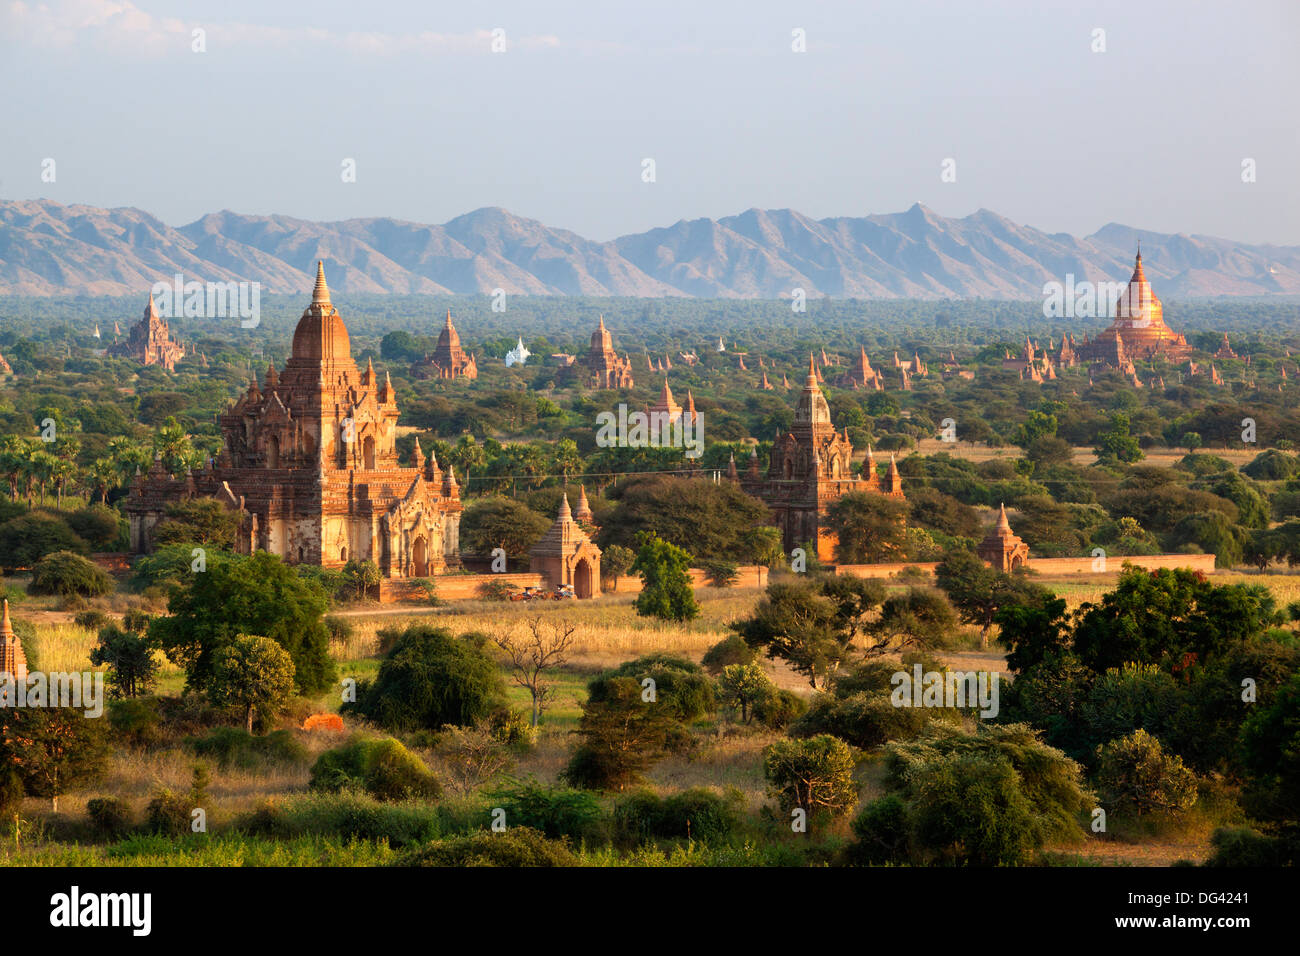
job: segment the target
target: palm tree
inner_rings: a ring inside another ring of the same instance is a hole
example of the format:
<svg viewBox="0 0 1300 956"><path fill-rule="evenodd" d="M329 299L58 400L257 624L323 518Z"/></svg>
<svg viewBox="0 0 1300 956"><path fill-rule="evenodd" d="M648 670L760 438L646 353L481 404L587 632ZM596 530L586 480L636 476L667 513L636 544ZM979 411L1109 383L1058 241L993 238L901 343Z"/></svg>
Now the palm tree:
<svg viewBox="0 0 1300 956"><path fill-rule="evenodd" d="M29 439L14 435L7 435L0 443L0 467L9 483L11 501L16 501L18 492L19 483L25 472L28 461L34 448L33 442Z"/></svg>
<svg viewBox="0 0 1300 956"><path fill-rule="evenodd" d="M90 480L95 493L99 496L101 503L107 505L109 488L113 486L119 474L119 468L110 458L98 458L87 469L86 475Z"/></svg>

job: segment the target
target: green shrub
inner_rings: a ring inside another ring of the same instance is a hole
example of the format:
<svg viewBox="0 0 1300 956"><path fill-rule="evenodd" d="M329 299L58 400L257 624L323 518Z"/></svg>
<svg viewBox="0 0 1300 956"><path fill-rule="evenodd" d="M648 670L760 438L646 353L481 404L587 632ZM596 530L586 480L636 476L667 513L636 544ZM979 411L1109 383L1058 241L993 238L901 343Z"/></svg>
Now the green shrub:
<svg viewBox="0 0 1300 956"><path fill-rule="evenodd" d="M25 792L21 776L14 769L6 768L0 771L0 817L12 819L12 814L18 811L25 796Z"/></svg>
<svg viewBox="0 0 1300 956"><path fill-rule="evenodd" d="M535 744L537 729L531 725L530 714L502 706L493 710L484 723L485 727L494 738L501 743L515 747L528 748Z"/></svg>
<svg viewBox="0 0 1300 956"><path fill-rule="evenodd" d="M1214 831L1210 841L1214 851L1204 865L1208 867L1267 867L1292 866L1300 861L1300 833L1290 832L1289 838L1262 834L1248 826L1219 828Z"/></svg>
<svg viewBox="0 0 1300 956"><path fill-rule="evenodd" d="M895 707L888 696L856 693L846 698L825 694L815 695L806 711L790 728L790 736L806 738L829 733L860 749L869 750L893 740L909 739L918 735L939 718L957 719L955 712L933 708L911 707Z"/></svg>
<svg viewBox="0 0 1300 956"><path fill-rule="evenodd" d="M344 705L344 712L353 709L392 731L409 731L421 728L439 731L444 725L471 726L488 717L504 698L504 682L497 664L485 651L481 642L468 637L456 638L447 629L418 624L409 627L397 637L392 649L381 663L376 680L358 686L357 703Z"/></svg>
<svg viewBox="0 0 1300 956"><path fill-rule="evenodd" d="M123 744L136 747L148 747L158 744L163 738L159 700L155 698L128 698L109 702L107 716L113 739Z"/></svg>
<svg viewBox="0 0 1300 956"><path fill-rule="evenodd" d="M504 812L506 824L511 829L522 827L538 831L552 839L568 837L579 841L599 836L603 820L603 811L597 798L587 791L562 787L545 787L535 780L530 780L512 787L498 790L491 797Z"/></svg>
<svg viewBox="0 0 1300 956"><path fill-rule="evenodd" d="M984 866L1025 864L1045 837L1019 775L1006 756L988 752L954 752L937 756L916 768L908 784L908 815L912 821L916 843L930 851L941 862Z"/></svg>
<svg viewBox="0 0 1300 956"><path fill-rule="evenodd" d="M313 793L280 801L269 800L239 819L237 827L246 832L282 839L306 836L318 836L349 840L385 841L392 847L405 847L424 843L439 836L449 828L443 817L446 812L441 805L405 803L385 803L358 791L334 793Z"/></svg>
<svg viewBox="0 0 1300 956"><path fill-rule="evenodd" d="M418 798L437 799L441 794L441 785L421 760L392 738L370 739L356 735L342 746L322 753L311 768L310 787L315 790L334 791L351 789L364 791L377 799L390 801Z"/></svg>
<svg viewBox="0 0 1300 956"><path fill-rule="evenodd" d="M91 561L71 551L56 551L42 557L35 565L29 592L36 595L47 594L67 596L76 595L91 597L104 595L112 592L114 588L112 579L107 572Z"/></svg>
<svg viewBox="0 0 1300 956"><path fill-rule="evenodd" d="M619 799L614 808L613 823L615 838L622 846L636 846L656 839L689 839L707 842L721 840L730 836L739 828L744 801L743 793L733 788L724 794L708 788L692 788L663 798L651 790L640 790Z"/></svg>
<svg viewBox="0 0 1300 956"><path fill-rule="evenodd" d="M853 779L854 758L849 746L836 737L824 734L808 740L780 740L763 750L763 770L771 793L775 796L782 811L787 815L797 808L803 809L810 817L822 812L837 816L850 813L857 799L857 792Z"/></svg>
<svg viewBox="0 0 1300 956"><path fill-rule="evenodd" d="M168 788L159 788L146 807L146 819L150 830L161 835L176 836L190 832L192 821L191 811L196 807L189 795L175 792Z"/></svg>
<svg viewBox="0 0 1300 956"><path fill-rule="evenodd" d="M808 704L798 695L785 689L778 689L754 703L754 719L763 727L773 730L784 729L801 717L808 710Z"/></svg>
<svg viewBox="0 0 1300 956"><path fill-rule="evenodd" d="M307 748L288 730L278 730L263 736L251 735L243 727L216 727L208 736L188 740L187 744L198 755L212 759L223 769L234 767L247 770L260 769L270 765L300 765L306 763L308 756Z"/></svg>
<svg viewBox="0 0 1300 956"><path fill-rule="evenodd" d="M516 588L507 581L494 578L490 578L479 584L477 590L478 598L485 601L502 602L508 601L511 595Z"/></svg>
<svg viewBox="0 0 1300 956"><path fill-rule="evenodd" d="M852 829L857 841L849 849L847 855L851 862L863 864L905 863L909 858L909 824L907 806L898 794L889 794L866 805L852 822Z"/></svg>
<svg viewBox="0 0 1300 956"><path fill-rule="evenodd" d="M631 677L644 688L647 677L654 681L656 703L668 709L680 721L693 721L717 710L718 704L715 685L699 665L683 657L666 653L655 653L626 662L602 677ZM599 699L601 677L588 686L592 697Z"/></svg>
<svg viewBox="0 0 1300 956"><path fill-rule="evenodd" d="M1109 806L1141 816L1150 812L1180 813L1190 808L1197 801L1196 775L1184 766L1177 754L1165 754L1159 740L1140 728L1131 734L1103 745L1098 750L1097 781L1103 801Z"/></svg>
<svg viewBox="0 0 1300 956"><path fill-rule="evenodd" d="M725 667L735 664L748 664L754 662L758 656L757 650L749 646L740 635L734 634L713 645L702 657L702 665L708 672L716 677Z"/></svg>
<svg viewBox="0 0 1300 956"><path fill-rule="evenodd" d="M77 626L93 632L97 632L111 622L110 618L104 612L92 609L77 613L74 617L74 622Z"/></svg>
<svg viewBox="0 0 1300 956"><path fill-rule="evenodd" d="M133 811L129 804L117 797L103 797L89 800L87 804L88 816L98 834L109 839L117 839L130 830L133 824ZM189 821L188 811L185 816L187 825Z"/></svg>
<svg viewBox="0 0 1300 956"><path fill-rule="evenodd" d="M549 840L538 831L520 827L508 829L501 833L483 832L461 837L437 841L408 851L391 865L397 866L442 867L569 867L579 865L579 860L563 843Z"/></svg>

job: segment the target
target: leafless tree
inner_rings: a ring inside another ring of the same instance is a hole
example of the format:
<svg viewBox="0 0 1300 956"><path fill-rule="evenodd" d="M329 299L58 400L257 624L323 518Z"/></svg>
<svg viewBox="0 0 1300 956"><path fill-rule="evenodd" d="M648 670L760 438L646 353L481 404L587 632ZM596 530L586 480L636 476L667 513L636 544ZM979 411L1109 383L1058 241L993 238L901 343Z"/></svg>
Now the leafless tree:
<svg viewBox="0 0 1300 956"><path fill-rule="evenodd" d="M514 682L529 691L532 699L532 727L538 725L547 701L552 697L553 689L544 679L545 672L563 666L567 661L566 655L573 644L576 625L563 621L549 621L539 616L527 621L528 634L520 637L508 632L500 632L493 638L496 645L506 654Z"/></svg>

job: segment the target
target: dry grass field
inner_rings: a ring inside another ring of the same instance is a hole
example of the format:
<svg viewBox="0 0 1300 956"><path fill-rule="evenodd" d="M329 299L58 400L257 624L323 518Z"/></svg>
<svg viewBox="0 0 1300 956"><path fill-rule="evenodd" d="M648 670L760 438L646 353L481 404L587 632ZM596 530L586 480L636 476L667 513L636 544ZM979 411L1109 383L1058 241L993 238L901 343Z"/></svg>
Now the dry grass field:
<svg viewBox="0 0 1300 956"><path fill-rule="evenodd" d="M575 625L575 643L566 665L554 674L555 696L544 716L536 747L518 758L509 773L547 783L557 781L571 749L587 680L604 669L648 653L670 652L698 661L710 647L728 635L727 624L747 614L762 595L757 589L698 590L702 614L688 625L670 625L637 617L631 595L609 595L597 601L533 604L462 602L438 608L360 607L346 613L353 630L349 639L331 646L343 676L371 677L377 669L378 631L419 622L435 623L457 633L522 633L528 619L538 616ZM700 748L689 757L670 757L653 768L649 778L654 785L669 790L698 786L735 787L755 813L769 800L761 771L761 750L777 736L724 722L703 733ZM112 754L107 778L88 791L68 794L60 802L63 815L83 815L89 798L113 793L141 807L160 786L181 792L188 787L195 757L187 748L175 747L148 751L119 748ZM1059 861L1085 865L1167 865L1178 860L1203 860L1209 851L1210 823L1193 823L1159 837L1090 839L1079 845L1050 848ZM218 826L260 806L268 798L284 798L306 791L309 763L255 771L211 767L211 821ZM71 622L71 614L42 599L27 599L14 607L14 616L34 622L42 667L53 670L87 670L95 634ZM962 628L942 657L950 666L964 670L1006 670L1002 651L995 643L981 651L974 628ZM1114 574L1041 579L1074 606L1099 599L1114 581ZM1215 576L1223 582L1262 583L1273 589L1281 606L1300 599L1300 574L1230 572ZM805 678L781 664L768 661L764 664L777 684L806 697L812 693ZM338 733L293 731L312 757L341 742ZM881 766L869 758L858 771L864 800L880 794ZM180 693L183 675L164 660L160 684L165 693ZM29 800L24 813L35 822L47 817L48 803ZM511 704L526 710L529 696L521 687L510 686ZM325 697L313 703L320 709L337 710L337 702ZM437 771L436 754L420 751Z"/></svg>

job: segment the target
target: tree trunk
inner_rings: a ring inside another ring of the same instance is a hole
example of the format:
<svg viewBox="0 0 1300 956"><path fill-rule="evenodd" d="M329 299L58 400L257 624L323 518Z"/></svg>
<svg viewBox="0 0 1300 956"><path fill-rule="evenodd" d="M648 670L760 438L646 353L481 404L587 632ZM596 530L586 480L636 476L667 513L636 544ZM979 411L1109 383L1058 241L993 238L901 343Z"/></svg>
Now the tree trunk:
<svg viewBox="0 0 1300 956"><path fill-rule="evenodd" d="M250 735L253 733L254 721L254 709L253 705L248 705L246 717L246 727L247 731Z"/></svg>

